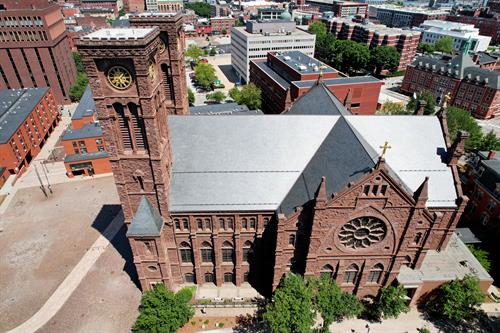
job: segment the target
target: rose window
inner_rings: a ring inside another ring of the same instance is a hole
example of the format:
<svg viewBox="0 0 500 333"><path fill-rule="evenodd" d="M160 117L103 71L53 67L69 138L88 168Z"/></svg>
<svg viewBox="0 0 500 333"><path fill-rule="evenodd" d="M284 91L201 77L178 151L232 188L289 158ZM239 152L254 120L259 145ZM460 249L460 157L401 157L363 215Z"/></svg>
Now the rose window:
<svg viewBox="0 0 500 333"><path fill-rule="evenodd" d="M340 242L345 246L353 249L366 248L383 240L386 234L386 224L380 220L374 217L360 217L352 220L343 225L339 233Z"/></svg>

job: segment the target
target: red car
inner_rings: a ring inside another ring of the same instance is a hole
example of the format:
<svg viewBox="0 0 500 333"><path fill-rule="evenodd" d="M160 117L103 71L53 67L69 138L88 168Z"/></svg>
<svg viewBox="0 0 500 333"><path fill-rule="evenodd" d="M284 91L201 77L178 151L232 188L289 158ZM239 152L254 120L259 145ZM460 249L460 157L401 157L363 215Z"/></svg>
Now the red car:
<svg viewBox="0 0 500 333"><path fill-rule="evenodd" d="M199 62L208 63L208 59L203 58L199 60L201 61Z"/></svg>

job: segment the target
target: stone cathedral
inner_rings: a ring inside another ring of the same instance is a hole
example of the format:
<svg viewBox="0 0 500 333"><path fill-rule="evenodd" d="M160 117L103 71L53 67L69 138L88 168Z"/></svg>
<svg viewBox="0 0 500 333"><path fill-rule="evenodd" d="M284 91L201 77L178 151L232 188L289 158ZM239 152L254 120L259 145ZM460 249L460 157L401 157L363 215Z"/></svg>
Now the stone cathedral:
<svg viewBox="0 0 500 333"><path fill-rule="evenodd" d="M130 17L131 28L99 30L81 38L77 45L90 80L100 123L107 138L110 159L128 230L127 235L142 288L146 290L156 283L163 283L171 288L184 284L212 283L216 285L249 283L262 293L269 295L286 272L291 271L307 276L330 275L345 290L352 291L360 297L375 296L380 287L397 281L405 286L414 299L450 277L434 269L443 255L463 245L453 232L467 202L460 187L456 164L463 151L465 132L449 139L444 111L438 116L359 116L350 114L320 80L283 115L189 115L184 60L184 37L181 14L138 14ZM482 283L491 284L486 273L479 271ZM453 266L447 258L444 264Z"/></svg>

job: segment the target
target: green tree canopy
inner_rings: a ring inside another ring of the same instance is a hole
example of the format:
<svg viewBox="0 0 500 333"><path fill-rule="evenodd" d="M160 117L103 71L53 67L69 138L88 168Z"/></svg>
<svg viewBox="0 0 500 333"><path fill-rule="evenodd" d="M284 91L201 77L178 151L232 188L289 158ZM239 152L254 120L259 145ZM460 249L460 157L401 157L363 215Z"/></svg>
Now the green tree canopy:
<svg viewBox="0 0 500 333"><path fill-rule="evenodd" d="M331 55L335 51L336 39L334 35L329 33L328 33L321 37L316 37L315 49L315 53L317 57L326 61L330 62Z"/></svg>
<svg viewBox="0 0 500 333"><path fill-rule="evenodd" d="M213 83L217 80L217 76L214 67L210 64L209 63L199 62L194 69L196 81L205 89L209 89Z"/></svg>
<svg viewBox="0 0 500 333"><path fill-rule="evenodd" d="M181 290L175 294L169 290L162 284L156 284L153 290L144 292L139 308L140 314L133 326L132 331L137 332L168 333L175 333L181 327L188 322L190 318L194 315L194 310L188 303L192 297L192 291L186 288Z"/></svg>
<svg viewBox="0 0 500 333"><path fill-rule="evenodd" d="M452 38L448 36L444 36L435 42L434 47L435 51L451 54L453 51L453 40Z"/></svg>
<svg viewBox="0 0 500 333"><path fill-rule="evenodd" d="M85 73L85 69L81 61L81 56L79 52L73 52L72 54L75 65L78 73Z"/></svg>
<svg viewBox="0 0 500 333"><path fill-rule="evenodd" d="M210 51L209 55L211 56L215 56L217 53L216 48L211 48Z"/></svg>
<svg viewBox="0 0 500 333"><path fill-rule="evenodd" d="M436 310L447 318L455 321L466 320L472 318L476 312L477 308L484 300L485 296L480 289L479 280L476 276L467 275L462 279L449 282L441 286L439 290L439 295L436 299Z"/></svg>
<svg viewBox="0 0 500 333"><path fill-rule="evenodd" d="M87 86L89 81L87 76L85 73L79 72L76 79L75 83L70 87L69 95L72 102L78 102L81 98L86 89Z"/></svg>
<svg viewBox="0 0 500 333"><path fill-rule="evenodd" d="M374 69L376 74L380 74L384 70L394 71L399 65L400 55L396 48L392 46L379 46L371 50L371 54L370 63Z"/></svg>
<svg viewBox="0 0 500 333"><path fill-rule="evenodd" d="M328 58L335 68L337 68L344 72L351 74L354 74L367 68L370 58L370 52L367 45L348 40L335 40L333 47L329 49Z"/></svg>
<svg viewBox="0 0 500 333"><path fill-rule="evenodd" d="M390 115L406 115L411 114L402 104L395 102L390 101L386 101L382 106L377 112L377 114Z"/></svg>
<svg viewBox="0 0 500 333"><path fill-rule="evenodd" d="M197 62L202 55L203 53L202 49L197 46L198 45L190 44L185 53L185 56L189 58L193 61Z"/></svg>
<svg viewBox="0 0 500 333"><path fill-rule="evenodd" d="M493 130L489 132L483 137L483 138L480 145L479 150L486 151L493 150L497 151L500 150L500 141L496 135Z"/></svg>
<svg viewBox="0 0 500 333"><path fill-rule="evenodd" d="M473 245L468 244L467 247L480 263L486 271L490 272L491 266L490 254L487 251Z"/></svg>
<svg viewBox="0 0 500 333"><path fill-rule="evenodd" d="M347 318L351 318L361 314L363 307L361 303L356 296L350 293L343 292L335 282L335 281L328 277L321 277L320 279L314 278L309 279L307 284L313 295L314 308L319 312L323 320L323 331L328 332L329 327L334 321L338 321Z"/></svg>
<svg viewBox="0 0 500 333"><path fill-rule="evenodd" d="M311 332L311 328L314 323L314 314L312 310L311 292L306 286L301 276L291 273L287 273L282 279L274 294L272 302L266 306L265 311L263 315L263 319L274 333L304 333Z"/></svg>
<svg viewBox="0 0 500 333"><path fill-rule="evenodd" d="M397 318L401 313L405 313L409 311L409 307L407 303L406 297L407 295L405 290L402 285L395 286L384 287L380 289L380 294L376 303L376 311L379 317L390 318Z"/></svg>
<svg viewBox="0 0 500 333"><path fill-rule="evenodd" d="M210 10L210 6L208 3L202 2L187 2L184 4L184 8L193 10L196 14L196 15L204 17L210 17L211 12Z"/></svg>
<svg viewBox="0 0 500 333"><path fill-rule="evenodd" d="M433 53L435 50L435 48L433 44L427 43L420 43L417 48L417 51L422 53L429 54Z"/></svg>
<svg viewBox="0 0 500 333"><path fill-rule="evenodd" d="M308 30L311 33L315 34L317 39L315 40L317 41L319 37L320 38L324 37L327 33L327 29L325 23L324 23L321 21L315 21L309 25Z"/></svg>
<svg viewBox="0 0 500 333"><path fill-rule="evenodd" d="M481 129L476 120L472 117L470 113L460 108L451 106L446 109L447 121L450 139L454 140L459 130L463 130L469 132L469 138L465 142L465 150L477 149L481 146L483 138L482 134Z"/></svg>
<svg viewBox="0 0 500 333"><path fill-rule="evenodd" d="M207 100L213 101L216 103L221 103L226 97L226 95L221 91L217 91L210 94L207 94L206 99L207 97Z"/></svg>
<svg viewBox="0 0 500 333"><path fill-rule="evenodd" d="M412 114L415 113L418 107L418 101L423 100L427 103L424 110L424 114L428 115L430 114L434 114L435 112L436 103L435 99L433 95L430 91L426 90L422 90L416 94L416 99L413 95L407 105L407 111Z"/></svg>
<svg viewBox="0 0 500 333"><path fill-rule="evenodd" d="M188 101L189 105L193 105L195 101L195 96L193 92L189 87L188 89Z"/></svg>
<svg viewBox="0 0 500 333"><path fill-rule="evenodd" d="M227 30L223 28L221 31L222 36L223 35L227 35Z"/></svg>
<svg viewBox="0 0 500 333"><path fill-rule="evenodd" d="M237 103L241 105L243 104L247 106L251 110L260 109L262 101L261 100L261 91L254 83L250 83L244 86L240 90L236 87L232 88L229 92L229 96Z"/></svg>

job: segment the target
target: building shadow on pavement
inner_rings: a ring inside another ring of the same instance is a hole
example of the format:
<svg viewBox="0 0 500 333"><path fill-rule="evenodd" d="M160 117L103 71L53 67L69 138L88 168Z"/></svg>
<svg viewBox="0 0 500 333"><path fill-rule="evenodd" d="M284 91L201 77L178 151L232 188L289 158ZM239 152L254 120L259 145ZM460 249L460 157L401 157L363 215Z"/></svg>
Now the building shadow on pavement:
<svg viewBox="0 0 500 333"><path fill-rule="evenodd" d="M100 211L93 223L92 227L99 231L104 236L108 239L111 245L115 248L125 261L123 271L127 273L133 283L134 283L139 290L140 286L135 266L133 262L133 255L126 234L127 229L123 221L123 215L121 205L118 204L114 205L107 204L102 206ZM113 236L105 232L107 228L116 217L120 219L121 226L117 233Z"/></svg>
<svg viewBox="0 0 500 333"><path fill-rule="evenodd" d="M238 78L234 70L232 65L228 64L229 65L220 65L218 66L223 73L226 77L231 83L235 83L238 82Z"/></svg>

